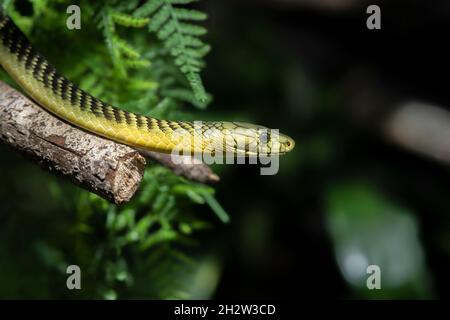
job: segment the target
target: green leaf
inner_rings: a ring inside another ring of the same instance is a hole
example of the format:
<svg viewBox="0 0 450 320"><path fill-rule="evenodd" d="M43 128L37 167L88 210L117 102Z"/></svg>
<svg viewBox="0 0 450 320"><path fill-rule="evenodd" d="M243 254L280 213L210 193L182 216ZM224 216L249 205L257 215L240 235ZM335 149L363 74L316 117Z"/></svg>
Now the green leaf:
<svg viewBox="0 0 450 320"><path fill-rule="evenodd" d="M150 15L160 8L163 3L163 1L161 0L155 0L151 1L148 1L140 7L134 12L134 16L139 17L145 17Z"/></svg>
<svg viewBox="0 0 450 320"><path fill-rule="evenodd" d="M135 210L131 208L127 208L129 209L125 209L119 213L116 217L116 220L114 225L114 229L117 231L123 229L127 226L131 226L134 224L135 214Z"/></svg>
<svg viewBox="0 0 450 320"><path fill-rule="evenodd" d="M201 26L194 25L186 23L179 23L181 32L188 35L195 36L201 36L206 34L207 33L207 29Z"/></svg>
<svg viewBox="0 0 450 320"><path fill-rule="evenodd" d="M124 62L127 67L130 68L136 69L145 68L149 67L151 64L151 62L147 60L141 59L125 59Z"/></svg>
<svg viewBox="0 0 450 320"><path fill-rule="evenodd" d="M127 56L130 58L136 59L140 57L141 56L140 53L124 40L122 39L116 39L117 44L119 49Z"/></svg>
<svg viewBox="0 0 450 320"><path fill-rule="evenodd" d="M202 21L206 19L207 15L204 13L200 11L181 8L174 8L173 13L174 17L180 20L185 20Z"/></svg>
<svg viewBox="0 0 450 320"><path fill-rule="evenodd" d="M113 13L111 16L113 21L118 24L127 27L139 28L144 26L148 24L150 20L149 18L140 18L121 13Z"/></svg>
<svg viewBox="0 0 450 320"><path fill-rule="evenodd" d="M126 69L121 60L119 50L119 46L116 41L117 37L115 35L115 30L113 20L111 16L111 11L107 6L102 12L102 23L101 23L103 30L103 34L114 66L118 72L122 77L126 77Z"/></svg>
<svg viewBox="0 0 450 320"><path fill-rule="evenodd" d="M171 241L177 238L178 234L173 230L167 229L161 229L149 236L147 238L141 245L141 249L148 249L151 247L164 242Z"/></svg>
<svg viewBox="0 0 450 320"><path fill-rule="evenodd" d="M200 0L168 0L168 2L170 2L172 4L176 5L180 5L191 4L191 3L199 1Z"/></svg>
<svg viewBox="0 0 450 320"><path fill-rule="evenodd" d="M229 216L226 212L220 205L214 197L214 196L206 192L203 196L206 201L210 207L216 214L220 220L224 223L228 223L230 221L230 217Z"/></svg>

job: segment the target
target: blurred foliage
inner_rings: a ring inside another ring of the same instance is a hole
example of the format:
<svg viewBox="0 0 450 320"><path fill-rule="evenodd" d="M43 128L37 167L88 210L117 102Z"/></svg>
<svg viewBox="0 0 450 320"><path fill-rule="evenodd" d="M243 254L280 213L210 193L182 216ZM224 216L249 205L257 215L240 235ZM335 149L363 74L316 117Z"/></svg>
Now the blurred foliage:
<svg viewBox="0 0 450 320"><path fill-rule="evenodd" d="M18 207L6 208L7 203L2 204L4 212L17 212L14 216L3 217L0 251L1 274L0 298L50 298L73 297L114 299L135 297L144 298L207 298L212 294L220 272L219 265L215 259L196 250L195 233L211 227L210 219L195 214L194 205L208 205L223 222L229 221L228 216L215 199L213 188L188 181L175 175L166 168L153 164L147 168L139 191L130 203L119 207L111 204L95 195L39 172L33 184L39 183L43 198L51 203L41 203L40 198L14 195ZM81 30L67 30L66 25L66 8L73 3L68 0L49 1L45 0L21 1L3 1L4 8L40 51L65 75L85 90L98 97L128 110L162 118L189 118L189 106L205 108L211 98L204 90L199 72L204 66L203 58L210 47L199 39L207 30L193 23L206 19L205 14L190 7L192 0L104 1L78 1L81 11ZM80 265L82 272L82 291L68 291L65 285L66 267L71 264ZM4 195L20 188L36 190L20 172L3 173L4 181L25 179L16 189L2 190ZM43 226L38 230L31 230L25 226L27 217ZM2 70L1 79L14 84ZM20 238L14 230L28 230ZM35 216L42 204L42 213ZM15 248L20 247L20 254Z"/></svg>
<svg viewBox="0 0 450 320"><path fill-rule="evenodd" d="M391 29L396 37L390 37L390 28L382 33L366 33L361 15L363 11L330 13L320 9L312 11L305 8L263 4L257 9L251 1L243 3L211 1L208 12L214 12L214 28L210 28L211 42L215 52L208 58L208 87L215 95L215 110L219 109L221 118L232 117L280 128L296 140L296 148L280 160L280 172L275 176L262 178L250 167L226 166L218 169L228 171L218 188L222 200L234 214L231 235L227 239L227 246L232 260L224 271L217 296L251 298L289 298L303 296L310 298L433 298L447 293L448 238L437 240L437 234L448 235L448 169L390 144L379 137L377 130L378 118L364 126L350 109L347 90L352 91L346 76L354 68L370 68L393 77L392 64L404 67L394 70L402 86L407 88L417 79L404 70L415 70L421 53L411 55L412 64L403 59L417 43L414 34ZM369 290L366 286L366 264L381 265L381 290ZM391 52L402 52L401 57L393 62ZM349 277L346 261L356 266ZM240 192L232 192L238 179ZM440 69L442 62L436 61L436 69ZM402 9L394 13L401 16ZM366 110L363 102L360 110Z"/></svg>
<svg viewBox="0 0 450 320"><path fill-rule="evenodd" d="M411 298L430 298L431 290L424 259L424 252L418 236L418 227L412 214L405 209L391 203L373 187L363 182L349 182L335 185L327 192L325 201L327 213L327 225L334 244L337 263L344 277L360 296L372 298L403 298L406 294ZM370 265L375 265L380 268L381 290L367 290L366 282L369 275L366 268Z"/></svg>

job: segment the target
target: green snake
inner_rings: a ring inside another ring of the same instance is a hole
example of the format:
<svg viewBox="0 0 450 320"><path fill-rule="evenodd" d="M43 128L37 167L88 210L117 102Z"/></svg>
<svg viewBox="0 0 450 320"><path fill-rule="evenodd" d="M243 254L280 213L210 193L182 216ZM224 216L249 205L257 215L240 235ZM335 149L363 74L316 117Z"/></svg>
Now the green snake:
<svg viewBox="0 0 450 320"><path fill-rule="evenodd" d="M7 72L23 89L29 96L41 106L61 119L87 131L130 146L152 151L168 153L176 151L185 154L194 154L207 152L216 153L224 153L241 156L270 155L285 154L294 148L294 140L287 136L261 126L246 123L234 122L208 121L201 122L191 121L174 121L154 118L129 112L118 108L106 103L82 90L58 72L30 43L25 36L14 23L10 17L3 13L0 8L0 63Z"/></svg>

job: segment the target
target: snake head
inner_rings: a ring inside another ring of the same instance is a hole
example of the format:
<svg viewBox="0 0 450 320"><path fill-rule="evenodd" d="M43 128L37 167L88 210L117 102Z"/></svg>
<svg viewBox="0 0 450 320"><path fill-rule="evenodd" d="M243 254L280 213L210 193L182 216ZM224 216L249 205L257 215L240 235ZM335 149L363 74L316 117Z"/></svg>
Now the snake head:
<svg viewBox="0 0 450 320"><path fill-rule="evenodd" d="M295 142L292 138L288 136L283 134L279 134L279 138L278 136L279 142L279 146L278 153L280 154L284 154L289 152L292 151L295 146Z"/></svg>
<svg viewBox="0 0 450 320"><path fill-rule="evenodd" d="M295 144L294 140L288 136L280 133L277 129L270 129L266 127L249 123L233 122L224 123L224 132L227 144L227 149L230 150L228 145L231 145L235 153L242 156L275 155L281 155L290 151L294 148Z"/></svg>
<svg viewBox="0 0 450 320"><path fill-rule="evenodd" d="M207 154L213 156L229 156L231 155L240 157L273 156L284 154L290 151L294 148L295 144L294 140L286 135L280 134L278 130L248 123L232 122L208 122L196 121L192 123L184 123L170 135L177 146L173 149L177 152L181 151L192 154Z"/></svg>

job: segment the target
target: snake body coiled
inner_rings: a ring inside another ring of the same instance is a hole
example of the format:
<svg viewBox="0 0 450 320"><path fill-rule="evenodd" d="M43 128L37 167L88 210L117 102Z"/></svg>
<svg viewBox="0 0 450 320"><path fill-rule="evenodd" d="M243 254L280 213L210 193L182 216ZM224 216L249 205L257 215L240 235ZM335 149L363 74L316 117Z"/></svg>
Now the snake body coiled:
<svg viewBox="0 0 450 320"><path fill-rule="evenodd" d="M59 73L30 43L9 16L5 15L0 8L0 63L9 74L24 90L35 101L44 108L58 117L76 126L93 133L124 144L148 150L169 153L177 149L190 154L209 151L231 152L238 155L245 156L256 155L262 152L269 154L283 154L291 150L294 146L294 140L284 135L280 134L275 137L268 132L267 128L250 124L233 122L206 121L199 124L195 122L163 120L133 113L117 108L94 97L78 87Z"/></svg>

